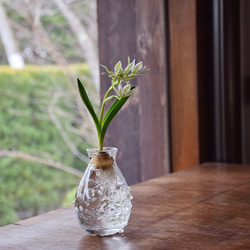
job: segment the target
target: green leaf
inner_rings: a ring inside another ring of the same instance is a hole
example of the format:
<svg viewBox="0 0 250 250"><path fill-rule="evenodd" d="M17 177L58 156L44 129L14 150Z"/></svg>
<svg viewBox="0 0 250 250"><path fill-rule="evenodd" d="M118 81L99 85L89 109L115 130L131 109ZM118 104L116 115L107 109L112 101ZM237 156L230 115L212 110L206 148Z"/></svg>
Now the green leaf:
<svg viewBox="0 0 250 250"><path fill-rule="evenodd" d="M98 136L100 133L101 129L100 127L98 118L90 101L84 87L83 88L83 84L79 81L81 80L77 79L79 93L80 93L81 98L89 112L93 119L97 130Z"/></svg>
<svg viewBox="0 0 250 250"><path fill-rule="evenodd" d="M105 115L103 119L103 122L101 128L101 132L100 136L101 140L103 140L107 129L109 125L112 120L122 107L125 103L128 100L129 96L121 99L116 99L110 107Z"/></svg>

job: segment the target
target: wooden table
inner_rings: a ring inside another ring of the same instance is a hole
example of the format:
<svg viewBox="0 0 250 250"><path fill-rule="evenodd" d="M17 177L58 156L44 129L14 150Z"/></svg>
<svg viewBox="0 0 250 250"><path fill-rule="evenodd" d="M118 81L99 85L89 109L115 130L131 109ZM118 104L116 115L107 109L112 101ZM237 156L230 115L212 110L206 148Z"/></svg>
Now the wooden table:
<svg viewBox="0 0 250 250"><path fill-rule="evenodd" d="M115 250L154 249L250 249L250 165L214 164L207 163L190 169L165 176L132 186L133 208L129 223L125 230L124 234L107 237L89 236L76 223L73 206L61 209L0 228L0 249L44 249L48 250L59 249L110 249Z"/></svg>

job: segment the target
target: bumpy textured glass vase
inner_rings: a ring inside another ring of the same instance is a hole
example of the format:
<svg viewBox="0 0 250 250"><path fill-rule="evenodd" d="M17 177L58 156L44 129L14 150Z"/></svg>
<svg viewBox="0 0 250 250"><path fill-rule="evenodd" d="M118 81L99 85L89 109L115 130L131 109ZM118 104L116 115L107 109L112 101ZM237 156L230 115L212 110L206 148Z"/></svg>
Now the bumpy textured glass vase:
<svg viewBox="0 0 250 250"><path fill-rule="evenodd" d="M131 203L132 196L130 194L130 188L127 184L126 181L118 167L115 160L117 149L115 148L104 148L104 150L100 151L93 149L88 149L87 151L90 158L90 162L81 181L76 193L74 204L77 220L80 226L90 234L103 236L112 235L118 233L123 233L124 229L128 222L130 216L132 204Z"/></svg>

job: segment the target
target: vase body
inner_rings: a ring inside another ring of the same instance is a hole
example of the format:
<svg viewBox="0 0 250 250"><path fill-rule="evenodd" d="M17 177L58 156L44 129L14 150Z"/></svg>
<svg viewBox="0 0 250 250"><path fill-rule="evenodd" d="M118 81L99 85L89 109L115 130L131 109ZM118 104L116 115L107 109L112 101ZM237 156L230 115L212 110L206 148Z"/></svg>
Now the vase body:
<svg viewBox="0 0 250 250"><path fill-rule="evenodd" d="M130 216L132 206L131 201L132 197L130 194L130 188L127 184L126 181L116 163L116 159L117 148L104 148L104 150L100 151L93 149L89 149L87 150L90 160L87 168L76 192L74 203L77 221L82 228L92 235L106 236L124 232L124 228L127 224Z"/></svg>

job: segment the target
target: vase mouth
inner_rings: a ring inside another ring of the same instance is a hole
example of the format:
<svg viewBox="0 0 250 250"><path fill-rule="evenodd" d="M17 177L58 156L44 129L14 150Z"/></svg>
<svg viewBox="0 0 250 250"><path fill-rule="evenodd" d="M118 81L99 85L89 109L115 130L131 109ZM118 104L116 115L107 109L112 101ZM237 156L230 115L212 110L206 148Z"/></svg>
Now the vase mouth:
<svg viewBox="0 0 250 250"><path fill-rule="evenodd" d="M119 150L115 147L104 147L103 150L99 150L98 148L88 148L87 151L89 153L99 153L104 152L104 153L112 151L115 152L116 152Z"/></svg>
<svg viewBox="0 0 250 250"><path fill-rule="evenodd" d="M96 156L97 155L103 154L107 154L112 157L115 157L118 150L117 148L113 147L104 147L103 150L99 150L98 148L89 148L86 150L88 154L89 157L91 158Z"/></svg>

